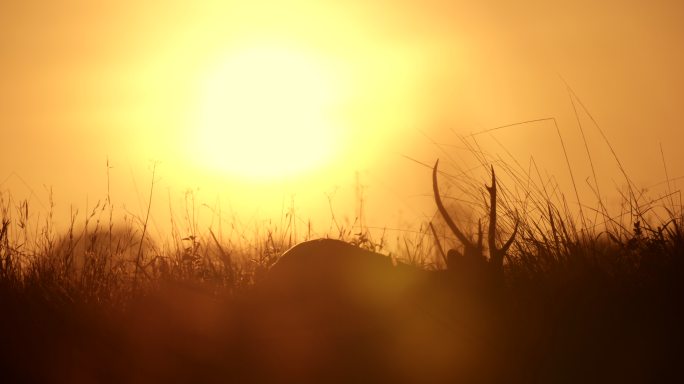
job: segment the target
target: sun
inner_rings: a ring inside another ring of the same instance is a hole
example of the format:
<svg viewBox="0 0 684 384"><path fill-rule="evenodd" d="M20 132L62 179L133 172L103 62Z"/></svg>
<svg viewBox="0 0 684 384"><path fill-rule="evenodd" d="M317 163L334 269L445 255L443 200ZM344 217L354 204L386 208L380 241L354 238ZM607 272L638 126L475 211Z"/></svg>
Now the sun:
<svg viewBox="0 0 684 384"><path fill-rule="evenodd" d="M329 160L336 149L336 138L341 132L335 118L334 108L341 95L328 68L314 56L284 47L260 46L235 50L219 60L208 70L200 91L199 115L196 122L194 155L205 167L239 176L262 180L283 177L320 167Z"/></svg>

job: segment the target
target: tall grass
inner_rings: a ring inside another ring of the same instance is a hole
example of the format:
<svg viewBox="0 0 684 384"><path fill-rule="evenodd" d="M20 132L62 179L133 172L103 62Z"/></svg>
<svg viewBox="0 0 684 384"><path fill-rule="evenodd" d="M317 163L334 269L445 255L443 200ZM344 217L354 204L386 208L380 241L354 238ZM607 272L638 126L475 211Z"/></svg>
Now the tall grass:
<svg viewBox="0 0 684 384"><path fill-rule="evenodd" d="M268 225L226 237L214 228L201 229L191 213L179 220L172 215L172 232L164 243L150 239L147 229L148 217L114 221L114 205L108 197L83 216L73 213L67 230L59 235L55 229L51 211L42 213L44 220L36 220L28 201L15 201L8 192L0 195L0 330L3 370L9 376L62 382L123 380L161 381L215 381L216 376L247 379L258 368L259 356L249 355L250 343L241 340L235 312L250 306L242 302L281 254L295 243L312 238L312 230L298 230L293 208L278 225ZM476 158L477 170L485 170L493 163L499 177L499 231L508 234L519 220L519 234L506 260L506 321L509 355L505 378L511 382L645 382L672 377L682 361L684 284L684 251L683 210L670 198L676 191L654 198L636 193L631 180L615 213L597 192L597 205L571 209L570 199L550 180L544 180L533 161L527 168L512 159L487 154L473 137L462 137L462 144ZM336 228L330 236L428 268L443 268L429 224L422 223L418 232L405 232L392 239L383 231L378 239L369 229L343 225L333 218ZM468 202L476 219L489 210L484 187L487 172L453 170L440 175L453 185L450 194ZM449 245L458 246L451 237L440 235ZM191 198L185 212L196 209ZM86 369L73 361L84 358Z"/></svg>

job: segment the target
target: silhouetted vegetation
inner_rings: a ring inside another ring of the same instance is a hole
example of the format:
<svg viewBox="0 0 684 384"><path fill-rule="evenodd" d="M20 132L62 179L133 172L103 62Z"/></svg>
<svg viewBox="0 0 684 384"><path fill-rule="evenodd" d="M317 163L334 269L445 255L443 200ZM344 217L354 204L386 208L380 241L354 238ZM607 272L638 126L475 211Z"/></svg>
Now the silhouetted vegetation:
<svg viewBox="0 0 684 384"><path fill-rule="evenodd" d="M7 382L536 382L541 383L612 382L681 382L684 311L684 235L681 209L673 205L665 208L666 217L651 216L657 202L641 203L637 198L627 197L628 214L615 218L601 208L594 221L569 211L563 197L549 195L509 167L498 165L520 189L501 187L502 233L511 233L516 222L519 233L509 250L504 267L505 284L493 300L458 284L446 289L430 288L369 307L366 300L344 301L349 297L317 292L307 298L261 289L268 270L285 250L300 240L286 229L264 228L265 235L239 241L223 241L210 229L183 235L174 232L167 244L154 243L145 234L146 219L121 225L107 220L108 201L87 219L84 229L73 223L65 234L57 236L50 224L28 233L29 204L3 199L0 233L0 373ZM418 236L402 238L392 257L425 270L439 269L442 262L428 225ZM374 240L368 232L353 234L351 227L332 236L375 252L385 252L387 239ZM482 193L484 184L473 180L464 182L474 194Z"/></svg>

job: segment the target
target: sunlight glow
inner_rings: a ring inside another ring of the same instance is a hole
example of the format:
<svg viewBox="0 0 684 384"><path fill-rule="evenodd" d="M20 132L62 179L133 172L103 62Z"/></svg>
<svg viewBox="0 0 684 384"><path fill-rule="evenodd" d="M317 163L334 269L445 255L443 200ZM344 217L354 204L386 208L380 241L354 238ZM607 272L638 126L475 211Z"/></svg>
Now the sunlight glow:
<svg viewBox="0 0 684 384"><path fill-rule="evenodd" d="M201 90L196 136L197 144L193 156L202 163L204 167L243 177L266 180L298 173L322 166L336 149L336 138L340 133L334 114L335 103L339 101L340 95L331 75L316 57L286 47L254 46L232 52L217 62L213 69L208 71Z"/></svg>

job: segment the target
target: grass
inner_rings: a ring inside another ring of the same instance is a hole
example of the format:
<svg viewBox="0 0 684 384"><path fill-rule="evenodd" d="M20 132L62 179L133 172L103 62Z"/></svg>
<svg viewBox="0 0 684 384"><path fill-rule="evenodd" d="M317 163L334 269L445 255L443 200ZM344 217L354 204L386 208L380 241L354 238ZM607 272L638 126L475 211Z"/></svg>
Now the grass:
<svg viewBox="0 0 684 384"><path fill-rule="evenodd" d="M496 312L502 325L492 334L469 345L444 366L434 362L441 376L429 377L429 370L416 377L395 374L398 367L381 367L368 350L377 345L359 340L351 342L352 355L364 355L353 368L321 365L326 372L305 372L307 367L317 367L315 356L304 352L307 331L281 317L274 325L265 319L253 294L269 268L287 248L314 235L298 235L291 216L278 226L260 228L251 236L239 235L226 238L210 229L203 231L188 214L183 235L173 221L171 239L161 244L150 240L147 231L149 217L115 223L110 198L92 209L79 224L75 213L65 234L57 235L49 211L43 224L31 224L32 213L28 202L16 202L6 193L0 201L0 322L0 369L10 381L43 382L283 382L290 378L315 379L341 377L340 381L439 381L457 377L469 382L667 382L681 377L684 313L684 237L682 208L670 197L650 199L636 193L631 181L616 214L611 212L598 193L596 206L576 211L550 180L543 180L538 169L486 155L473 140L462 140L483 170L493 163L500 178L500 242L519 218L521 230L506 259L504 300ZM329 237L340 238L367 249L387 253L425 269L439 269L441 263L427 222L417 232L400 235L392 242L384 232L378 239L367 229L360 232L333 219L337 226ZM476 211L487 212L482 179L457 171L440 175L454 186L450 194L464 197ZM457 246L436 221L441 241ZM273 337L288 348L266 348ZM473 363L469 354L491 359ZM370 359L375 366L359 368ZM394 353L383 345L382 354ZM419 345L427 350L441 346ZM416 349L415 344L397 348ZM308 361L294 360L305 355Z"/></svg>

